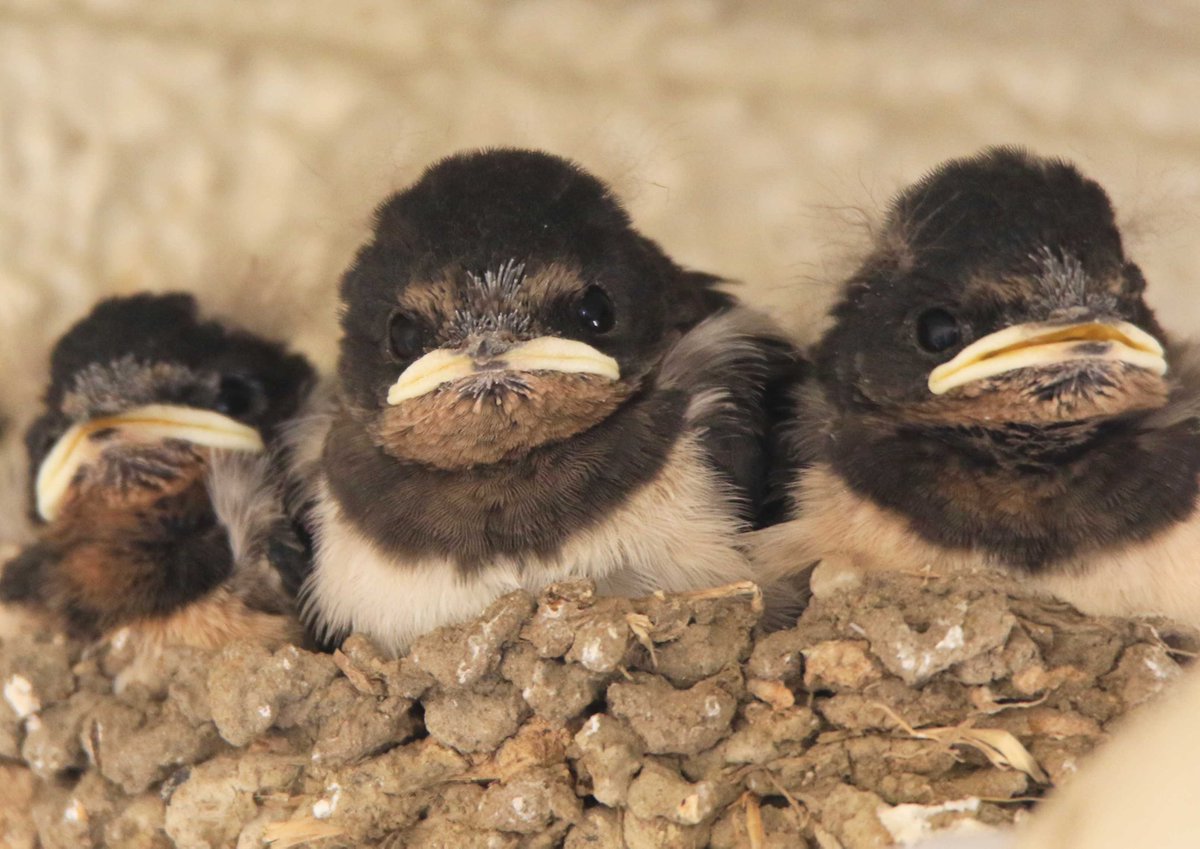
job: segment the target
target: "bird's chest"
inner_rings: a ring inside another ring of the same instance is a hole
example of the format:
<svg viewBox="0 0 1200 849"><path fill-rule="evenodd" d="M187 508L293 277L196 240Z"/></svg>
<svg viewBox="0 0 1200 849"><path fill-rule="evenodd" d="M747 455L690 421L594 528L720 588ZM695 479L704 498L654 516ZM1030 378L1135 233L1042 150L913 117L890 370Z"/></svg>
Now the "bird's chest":
<svg viewBox="0 0 1200 849"><path fill-rule="evenodd" d="M1170 523L1145 539L1116 542L1057 560L1032 576L994 552L978 547L951 547L935 544L914 531L907 518L856 493L829 469L818 466L808 472L797 494L800 518L762 533L761 549L775 559L786 558L796 562L841 558L862 569L944 574L986 568L1020 572L1024 584L1067 600L1085 612L1101 615L1163 614L1200 627L1200 509L1193 509L1184 520Z"/></svg>
<svg viewBox="0 0 1200 849"><path fill-rule="evenodd" d="M497 554L466 572L452 556L425 553L413 557L387 551L346 518L337 500L325 488L318 501L315 568L307 586L309 616L329 634L349 630L364 632L393 652L403 651L415 637L441 625L460 621L479 612L498 596L516 590L536 591L558 579L591 578L604 593L638 595L658 590L681 591L750 578L749 562L734 544L740 528L729 493L708 464L698 440L686 435L671 451L660 472L598 518L567 535L562 545L552 553L526 552Z"/></svg>
<svg viewBox="0 0 1200 849"><path fill-rule="evenodd" d="M1189 516L1160 530L1146 540L1114 545L1061 564L1059 568L1031 579L1033 585L1068 601L1085 612L1109 615L1164 615L1200 628L1200 509L1194 508Z"/></svg>

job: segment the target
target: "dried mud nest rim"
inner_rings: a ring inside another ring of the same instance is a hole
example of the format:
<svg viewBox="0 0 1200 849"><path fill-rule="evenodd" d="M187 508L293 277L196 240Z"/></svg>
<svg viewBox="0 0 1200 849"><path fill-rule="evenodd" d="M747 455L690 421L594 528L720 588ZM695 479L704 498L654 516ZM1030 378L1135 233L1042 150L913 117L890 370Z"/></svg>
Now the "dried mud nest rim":
<svg viewBox="0 0 1200 849"><path fill-rule="evenodd" d="M349 846L814 846L853 849L900 844L938 830L1007 824L1053 783L1064 781L1122 717L1159 692L1200 645L1195 633L1161 622L1089 618L1058 602L1029 596L1000 577L838 573L817 572L813 601L793 628L763 633L761 595L753 584L640 599L599 597L588 583L572 582L500 598L475 620L428 634L403 659L384 658L367 640L353 636L332 656L234 643L217 652L167 649L154 675L114 693L113 682L130 661L118 645L90 651L57 637L20 637L0 646L0 749L8 794L0 821L0 842L14 847L121 846L148 847Z"/></svg>

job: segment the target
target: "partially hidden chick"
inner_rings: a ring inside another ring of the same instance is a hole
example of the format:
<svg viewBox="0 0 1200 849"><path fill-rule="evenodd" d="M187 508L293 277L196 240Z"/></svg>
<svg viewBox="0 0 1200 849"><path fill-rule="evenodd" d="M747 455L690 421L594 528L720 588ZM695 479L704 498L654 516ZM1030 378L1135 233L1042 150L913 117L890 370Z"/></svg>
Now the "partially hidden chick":
<svg viewBox="0 0 1200 849"><path fill-rule="evenodd" d="M355 629L397 653L426 630L471 617L504 592L573 577L593 578L603 593L637 595L660 589L682 591L753 578L738 535L754 522L765 488L766 396L772 381L799 367L792 350L763 318L736 305L711 276L684 270L638 232L605 185L567 160L530 150L495 150L455 155L430 167L415 184L386 201L377 211L374 233L342 280L341 338L335 409L315 422L296 453L298 475L309 482L309 525L315 539L315 567L304 588L307 618L330 642Z"/></svg>
<svg viewBox="0 0 1200 849"><path fill-rule="evenodd" d="M280 424L295 412L315 377L307 361L280 345L219 322L199 318L194 298L188 294L142 294L105 300L65 333L53 350L43 412L27 431L32 513L39 528L36 540L2 567L0 600L30 608L78 638L99 639L126 628L139 640L139 649L174 644L213 647L240 636L271 644L300 637L293 601L300 574L282 575L267 562L267 541L286 538L277 473L268 452Z"/></svg>
<svg viewBox="0 0 1200 849"><path fill-rule="evenodd" d="M1200 626L1200 515L1197 511L1197 476L1200 471L1200 375L1184 348L1169 340L1144 299L1146 281L1126 253L1104 189L1065 162L1002 147L944 165L897 197L873 251L849 280L832 314L833 324L813 351L814 377L800 389L781 440L796 471L789 489L791 520L755 535L756 560L765 571L777 575L833 559L863 568L948 574L960 569L999 568L1096 614L1165 614Z"/></svg>

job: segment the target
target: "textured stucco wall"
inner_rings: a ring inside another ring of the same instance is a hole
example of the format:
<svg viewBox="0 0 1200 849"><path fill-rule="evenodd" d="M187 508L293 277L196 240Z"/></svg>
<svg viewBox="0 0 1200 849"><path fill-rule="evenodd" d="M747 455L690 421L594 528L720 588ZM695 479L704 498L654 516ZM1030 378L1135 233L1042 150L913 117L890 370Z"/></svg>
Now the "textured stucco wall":
<svg viewBox="0 0 1200 849"><path fill-rule="evenodd" d="M201 291L212 310L250 317L255 325L287 335L327 364L332 353L333 286L365 228L371 207L436 157L464 146L530 144L574 157L616 185L642 227L681 261L744 279L748 299L778 309L796 328L808 327L827 301L828 285L862 235L862 210L878 209L896 189L942 159L995 143L1017 143L1075 159L1112 190L1169 328L1182 331L1200 322L1195 283L1200 237L1200 6L1186 0L1145 3L806 2L580 2L576 0L393 2L370 0L9 0L0 7L0 408L20 419L36 391L49 341L103 292L186 287Z"/></svg>

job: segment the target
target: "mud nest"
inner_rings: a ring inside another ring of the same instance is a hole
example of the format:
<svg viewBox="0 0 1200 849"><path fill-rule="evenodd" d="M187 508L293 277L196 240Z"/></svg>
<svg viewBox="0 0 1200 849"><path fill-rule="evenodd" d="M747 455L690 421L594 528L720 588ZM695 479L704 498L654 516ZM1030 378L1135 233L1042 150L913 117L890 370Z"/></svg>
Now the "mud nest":
<svg viewBox="0 0 1200 849"><path fill-rule="evenodd" d="M864 575L823 565L814 575L814 600L793 629L759 634L760 596L753 585L635 600L596 597L587 583L556 584L538 598L518 592L499 599L477 621L431 633L401 660L386 660L365 640L354 636L333 656L235 643L218 652L168 649L151 679L114 690L114 679L130 659L121 639L91 650L50 636L12 640L0 651L0 844L9 847L239 847L444 847L448 849L539 847L874 847L902 845L934 830L980 828L1009 822L1054 783L1067 778L1117 719L1159 692L1198 646L1195 633L1149 621L1091 618L991 576Z"/></svg>

